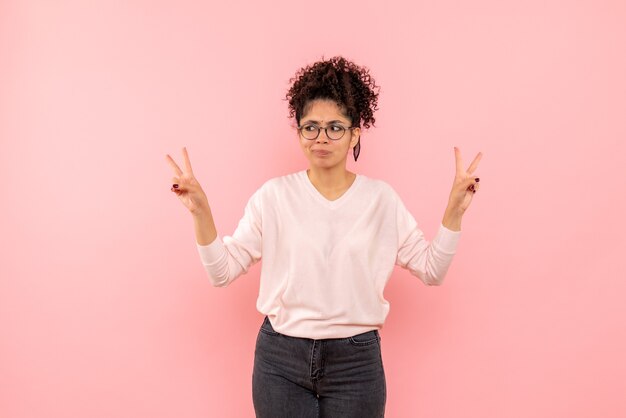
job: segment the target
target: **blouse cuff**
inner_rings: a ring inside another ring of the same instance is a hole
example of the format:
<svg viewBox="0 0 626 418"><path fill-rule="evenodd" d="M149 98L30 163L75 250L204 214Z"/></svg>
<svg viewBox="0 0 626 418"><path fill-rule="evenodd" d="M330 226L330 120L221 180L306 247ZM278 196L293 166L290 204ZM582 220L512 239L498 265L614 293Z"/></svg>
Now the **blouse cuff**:
<svg viewBox="0 0 626 418"><path fill-rule="evenodd" d="M461 234L462 231L453 231L447 228L441 223L440 224L439 229L433 241L434 245L443 252L450 254L455 254Z"/></svg>
<svg viewBox="0 0 626 418"><path fill-rule="evenodd" d="M196 242L197 247L201 260L204 265L209 265L217 262L225 251L225 247L222 240L219 235L209 244L205 245L201 245Z"/></svg>

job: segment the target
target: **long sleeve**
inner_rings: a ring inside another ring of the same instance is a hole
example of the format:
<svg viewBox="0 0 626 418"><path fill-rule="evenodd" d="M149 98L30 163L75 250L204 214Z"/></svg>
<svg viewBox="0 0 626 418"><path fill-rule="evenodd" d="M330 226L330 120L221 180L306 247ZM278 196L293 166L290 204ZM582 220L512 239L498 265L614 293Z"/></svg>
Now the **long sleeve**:
<svg viewBox="0 0 626 418"><path fill-rule="evenodd" d="M223 239L218 235L214 241L207 245L200 245L196 243L202 264L207 272L213 286L220 287L227 286L238 277L248 271L250 267L262 258L262 224L261 197L262 187L250 197L244 210L244 214L232 236L224 236Z"/></svg>
<svg viewBox="0 0 626 418"><path fill-rule="evenodd" d="M426 240L423 231L419 228L415 219L406 208L398 196L396 200L397 210L397 221L399 246L396 264L408 270L427 285L441 285L453 259L462 231L452 231L441 224L432 242Z"/></svg>

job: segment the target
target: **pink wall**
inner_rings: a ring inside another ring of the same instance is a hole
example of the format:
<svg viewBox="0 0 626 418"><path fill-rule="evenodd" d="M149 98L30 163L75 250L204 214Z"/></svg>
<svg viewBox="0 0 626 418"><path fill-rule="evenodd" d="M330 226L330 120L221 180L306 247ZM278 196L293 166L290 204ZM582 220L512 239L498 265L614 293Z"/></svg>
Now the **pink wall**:
<svg viewBox="0 0 626 418"><path fill-rule="evenodd" d="M428 287L399 267L384 293L392 307L381 335L388 386L387 417L622 417L626 415L626 327L624 250L626 101L626 7L624 1L422 1L399 4L359 1L274 2L108 1L0 1L0 171L4 191L0 204L0 416L10 418L59 417L252 417L251 376L255 338L263 317L255 310L260 264L225 290L211 287L197 255L191 217L169 189L172 173L164 154L181 161L181 147L187 146L196 174L210 199L220 234L232 234L250 194L267 178L306 168L283 99L295 70L320 58L340 54L370 68L381 89L376 127L363 132L361 157L348 168L391 183L431 239L443 215L454 172L454 145L459 147L467 164L481 150L480 189L463 220L460 249L442 287Z"/></svg>

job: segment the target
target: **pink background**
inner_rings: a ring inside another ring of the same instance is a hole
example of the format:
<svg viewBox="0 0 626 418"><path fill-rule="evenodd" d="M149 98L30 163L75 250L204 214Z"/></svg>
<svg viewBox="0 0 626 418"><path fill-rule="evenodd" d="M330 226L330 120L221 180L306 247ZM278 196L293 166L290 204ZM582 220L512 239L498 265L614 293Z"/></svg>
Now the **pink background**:
<svg viewBox="0 0 626 418"><path fill-rule="evenodd" d="M454 146L460 147L466 166L480 150L484 155L477 172L481 187L464 218L458 252L442 287L429 287L397 267L385 293L392 307L381 335L388 390L387 417L622 417L626 415L625 226L626 4L622 1L504 1L329 2L51 1L0 1L0 171L4 191L0 203L0 417L252 417L251 377L255 339L263 317L256 310L260 263L226 289L212 288L197 254L191 216L170 190L172 171L165 159L167 152L182 164L181 147L187 146L196 175L210 199L220 235L232 234L249 196L268 178L306 168L283 97L297 68L337 53L368 67L381 89L376 127L363 131L361 158L348 169L392 183L431 240L442 218L454 174Z"/></svg>

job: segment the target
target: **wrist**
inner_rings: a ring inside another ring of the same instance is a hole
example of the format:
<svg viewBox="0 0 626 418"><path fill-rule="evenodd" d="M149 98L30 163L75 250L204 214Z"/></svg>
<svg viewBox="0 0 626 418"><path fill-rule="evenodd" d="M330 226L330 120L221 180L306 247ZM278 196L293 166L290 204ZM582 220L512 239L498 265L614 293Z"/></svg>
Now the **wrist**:
<svg viewBox="0 0 626 418"><path fill-rule="evenodd" d="M192 216L197 219L204 219L210 217L212 217L212 213L209 205L207 204L201 204L196 207L193 211L191 211Z"/></svg>
<svg viewBox="0 0 626 418"><path fill-rule="evenodd" d="M442 225L447 228L453 231L461 231L461 225L462 217L463 213L459 210L455 208L447 207L442 220Z"/></svg>

